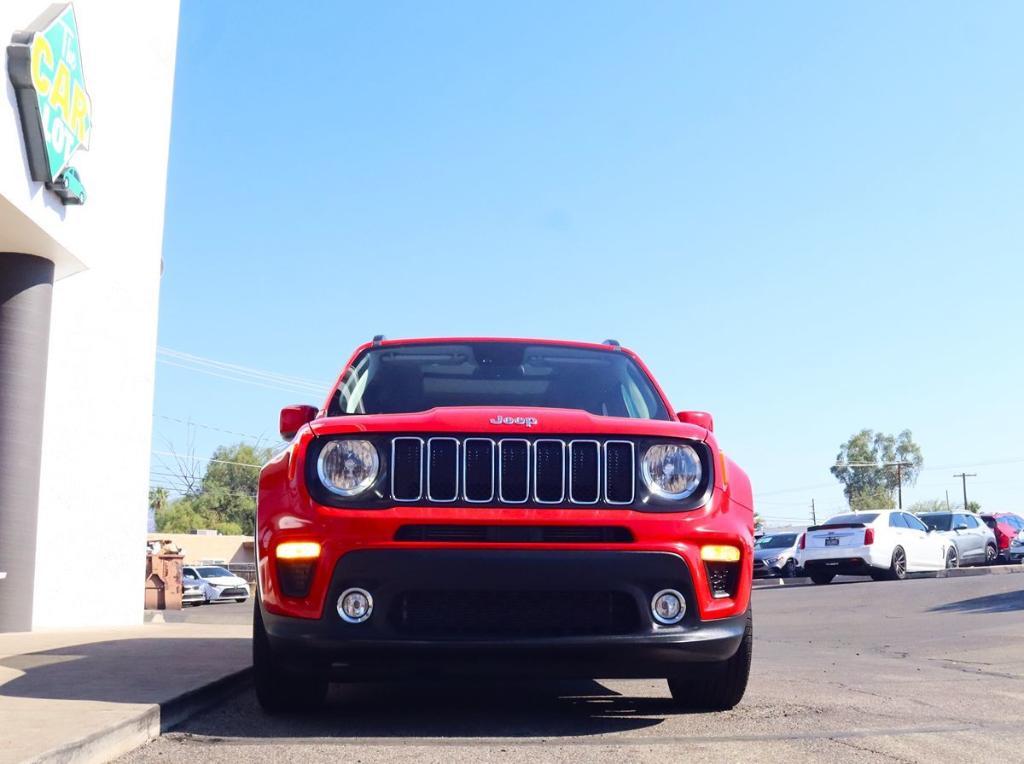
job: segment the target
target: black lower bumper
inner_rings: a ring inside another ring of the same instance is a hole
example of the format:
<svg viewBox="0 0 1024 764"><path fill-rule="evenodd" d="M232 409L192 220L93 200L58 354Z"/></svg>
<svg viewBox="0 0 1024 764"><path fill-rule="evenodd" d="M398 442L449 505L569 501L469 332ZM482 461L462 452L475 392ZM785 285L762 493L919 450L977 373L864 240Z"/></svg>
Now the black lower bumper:
<svg viewBox="0 0 1024 764"><path fill-rule="evenodd" d="M804 571L809 575L816 573L828 573L840 575L861 576L867 576L873 572L877 573L880 569L872 567L864 558L838 558L834 559L814 560L804 562Z"/></svg>
<svg viewBox="0 0 1024 764"><path fill-rule="evenodd" d="M736 652L744 633L747 616L701 622L689 569L679 556L660 552L634 552L393 549L351 551L336 565L322 618L313 620L276 615L260 610L274 656L293 668L328 672L338 679L436 675L498 675L599 678L669 676L688 663L726 660ZM656 624L650 613L651 597L665 588L683 593L688 609L683 621L673 627ZM334 606L342 592L356 586L373 595L373 614L364 623L350 624L340 618Z"/></svg>

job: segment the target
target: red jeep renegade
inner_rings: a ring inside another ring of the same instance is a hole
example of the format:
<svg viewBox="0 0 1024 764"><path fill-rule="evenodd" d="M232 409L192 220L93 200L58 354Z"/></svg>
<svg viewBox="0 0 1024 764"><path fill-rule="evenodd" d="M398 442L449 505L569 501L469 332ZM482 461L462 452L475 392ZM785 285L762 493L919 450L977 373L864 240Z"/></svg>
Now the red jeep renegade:
<svg viewBox="0 0 1024 764"><path fill-rule="evenodd" d="M260 477L256 530L259 582L252 647L258 700L268 712L309 708L323 702L329 681L416 676L665 677L680 708L727 709L738 703L745 692L751 659L752 499L748 476L719 450L708 413L675 413L639 357L612 340L601 344L513 339L426 339L389 341L379 337L357 349L321 408L300 405L282 410L279 430L290 445L264 467Z"/></svg>

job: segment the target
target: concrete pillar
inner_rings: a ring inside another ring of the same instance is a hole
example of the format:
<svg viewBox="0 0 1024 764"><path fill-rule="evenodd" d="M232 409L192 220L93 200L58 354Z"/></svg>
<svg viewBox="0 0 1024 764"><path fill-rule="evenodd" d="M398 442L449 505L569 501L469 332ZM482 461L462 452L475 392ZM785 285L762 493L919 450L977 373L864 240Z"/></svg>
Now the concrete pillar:
<svg viewBox="0 0 1024 764"><path fill-rule="evenodd" d="M54 265L50 260L30 255L0 252L0 574L6 574L0 581L0 632L31 630L35 566L41 448Z"/></svg>

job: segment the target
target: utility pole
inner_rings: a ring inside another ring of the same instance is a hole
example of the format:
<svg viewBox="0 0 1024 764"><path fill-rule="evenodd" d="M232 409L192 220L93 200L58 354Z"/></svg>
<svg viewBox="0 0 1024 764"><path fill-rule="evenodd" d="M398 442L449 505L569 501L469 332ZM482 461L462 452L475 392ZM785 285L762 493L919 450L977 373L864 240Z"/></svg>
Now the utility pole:
<svg viewBox="0 0 1024 764"><path fill-rule="evenodd" d="M815 505L815 501L812 497L811 507L812 517L812 525L817 525L816 516Z"/></svg>
<svg viewBox="0 0 1024 764"><path fill-rule="evenodd" d="M902 510L902 466L911 466L911 463L906 461L897 461L895 465L897 469L898 491L898 508Z"/></svg>
<svg viewBox="0 0 1024 764"><path fill-rule="evenodd" d="M913 466L913 462L902 461L877 463L875 462L860 462L838 463L834 465L835 467L846 468L878 468L891 467L895 466L897 470L898 494L898 506L902 510L902 468Z"/></svg>
<svg viewBox="0 0 1024 764"><path fill-rule="evenodd" d="M968 503L966 487L966 479L969 477L976 477L977 475L973 473L959 473L952 476L961 478L963 487L964 512L968 512Z"/></svg>
<svg viewBox="0 0 1024 764"><path fill-rule="evenodd" d="M949 496L948 489L945 492L946 502L947 512L951 511L950 506Z"/></svg>

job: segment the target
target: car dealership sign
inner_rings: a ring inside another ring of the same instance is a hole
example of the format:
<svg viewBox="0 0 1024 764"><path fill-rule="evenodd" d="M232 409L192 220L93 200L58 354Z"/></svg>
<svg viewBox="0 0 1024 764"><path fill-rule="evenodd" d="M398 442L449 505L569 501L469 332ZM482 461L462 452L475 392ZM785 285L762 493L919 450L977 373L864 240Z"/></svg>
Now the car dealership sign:
<svg viewBox="0 0 1024 764"><path fill-rule="evenodd" d="M73 5L68 3L52 5L27 29L15 32L8 48L8 74L15 89L32 180L44 183L59 196L64 204L83 204L86 195L76 170L69 164L78 149L88 149L92 125L92 108L85 82L76 20Z"/></svg>

